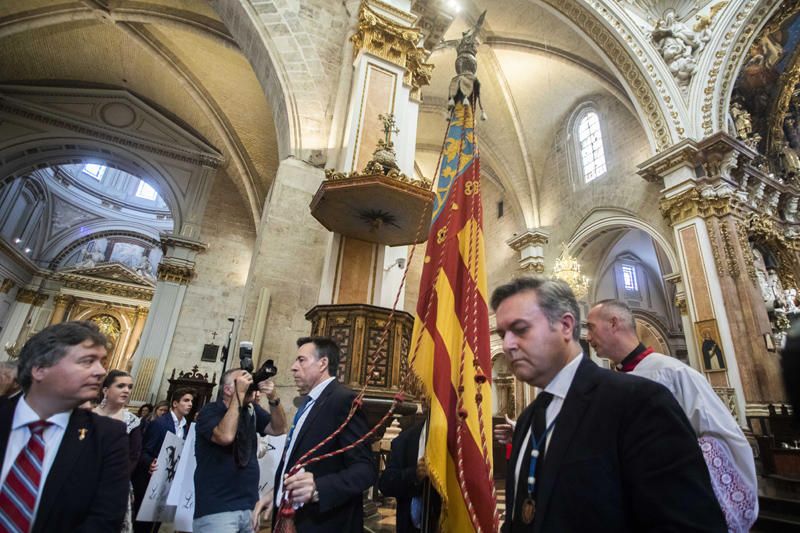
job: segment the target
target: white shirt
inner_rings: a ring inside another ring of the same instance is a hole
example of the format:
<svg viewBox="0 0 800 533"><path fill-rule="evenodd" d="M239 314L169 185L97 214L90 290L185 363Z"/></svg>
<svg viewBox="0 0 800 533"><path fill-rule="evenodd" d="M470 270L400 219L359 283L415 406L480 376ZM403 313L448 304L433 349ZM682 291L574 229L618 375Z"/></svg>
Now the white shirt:
<svg viewBox="0 0 800 533"><path fill-rule="evenodd" d="M179 420L174 412L170 409L170 414L171 414L176 431L175 434L184 439L185 435L183 430L187 422L185 416Z"/></svg>
<svg viewBox="0 0 800 533"><path fill-rule="evenodd" d="M19 400L16 406L2 467L2 473L0 477L0 487L4 484L7 476L21 450L27 445L31 434L28 425L39 420L39 416L29 405L23 396ZM70 418L72 410L54 414L46 420L51 424L42 432L45 445L45 454L42 466L42 473L40 485L33 511L34 518L35 518L46 478L53 463Z"/></svg>
<svg viewBox="0 0 800 533"><path fill-rule="evenodd" d="M324 390L335 378L331 377L320 383L311 390L308 395L310 399L308 401L292 432L291 442L287 442L288 448L285 453L281 474L278 479L278 488L275 500L275 507L279 506L281 502L282 492L282 486L283 480L294 445L305 421L314 404Z"/></svg>
<svg viewBox="0 0 800 533"><path fill-rule="evenodd" d="M546 410L546 426L549 427L559 414L572 383L576 372L583 357L582 351L559 372L544 389L544 391L554 395ZM515 487L519 479L522 462L524 454L521 450L527 450L529 441L531 437L532 425L528 429L527 433L522 443L515 467L515 473L514 477ZM550 433L547 435L545 445L545 452L556 429L554 426ZM513 511L515 514L516 510L514 507Z"/></svg>

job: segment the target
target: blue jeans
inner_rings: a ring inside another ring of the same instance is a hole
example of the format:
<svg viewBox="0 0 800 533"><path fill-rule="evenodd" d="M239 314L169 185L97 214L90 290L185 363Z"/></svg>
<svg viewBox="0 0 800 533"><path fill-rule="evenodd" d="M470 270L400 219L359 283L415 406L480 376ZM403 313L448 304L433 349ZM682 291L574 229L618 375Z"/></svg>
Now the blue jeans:
<svg viewBox="0 0 800 533"><path fill-rule="evenodd" d="M207 515L193 520L193 533L252 533L251 520L251 511L247 510L241 510Z"/></svg>

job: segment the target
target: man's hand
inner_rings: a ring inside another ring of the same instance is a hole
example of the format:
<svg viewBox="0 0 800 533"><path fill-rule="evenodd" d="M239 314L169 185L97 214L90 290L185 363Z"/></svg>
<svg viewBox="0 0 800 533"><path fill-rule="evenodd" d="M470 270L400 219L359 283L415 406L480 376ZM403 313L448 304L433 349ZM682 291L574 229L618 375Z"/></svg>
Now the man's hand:
<svg viewBox="0 0 800 533"><path fill-rule="evenodd" d="M246 394L249 388L252 383L252 376L248 373L244 373L235 379L235 389L240 398L243 398Z"/></svg>
<svg viewBox="0 0 800 533"><path fill-rule="evenodd" d="M259 499L254 508L251 515L251 525L254 532L259 530L261 519L269 520L268 516L271 513L273 501L273 493L270 489Z"/></svg>
<svg viewBox="0 0 800 533"><path fill-rule="evenodd" d="M508 418L508 416L504 415L506 423L502 424L498 424L494 427L493 434L495 439L501 444L506 445L512 441L514 429L516 424L516 422Z"/></svg>
<svg viewBox="0 0 800 533"><path fill-rule="evenodd" d="M419 458L416 468L416 479L420 482L428 477L428 470L424 458Z"/></svg>
<svg viewBox="0 0 800 533"><path fill-rule="evenodd" d="M277 398L277 394L275 390L275 383L270 379L262 381L258 385L258 390L267 397L268 400L273 401Z"/></svg>
<svg viewBox="0 0 800 533"><path fill-rule="evenodd" d="M283 487L289 501L294 504L304 505L312 500L316 490L316 486L313 473L302 470L290 477L285 478Z"/></svg>
<svg viewBox="0 0 800 533"><path fill-rule="evenodd" d="M157 469L157 459L153 459L149 467L149 474L152 475Z"/></svg>

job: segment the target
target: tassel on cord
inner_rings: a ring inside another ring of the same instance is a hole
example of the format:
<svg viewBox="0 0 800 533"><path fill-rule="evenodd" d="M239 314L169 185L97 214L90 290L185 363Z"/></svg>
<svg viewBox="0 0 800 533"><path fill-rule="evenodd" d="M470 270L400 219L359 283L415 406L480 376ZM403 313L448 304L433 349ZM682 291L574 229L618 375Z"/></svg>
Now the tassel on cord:
<svg viewBox="0 0 800 533"><path fill-rule="evenodd" d="M298 533L294 521L295 511L292 506L287 500L281 506L278 512L278 518L273 533Z"/></svg>

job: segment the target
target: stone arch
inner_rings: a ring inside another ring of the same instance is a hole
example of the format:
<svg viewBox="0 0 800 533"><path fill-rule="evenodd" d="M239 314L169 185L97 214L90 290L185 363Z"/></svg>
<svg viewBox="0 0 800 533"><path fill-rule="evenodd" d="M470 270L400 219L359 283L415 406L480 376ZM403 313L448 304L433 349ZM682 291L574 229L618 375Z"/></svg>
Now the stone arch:
<svg viewBox="0 0 800 533"><path fill-rule="evenodd" d="M648 58L650 47L642 45L640 37L626 30L626 26L616 14L618 7L600 2L595 11L585 7L576 0L539 0L542 4L585 36L607 59L630 96L653 152L660 152L685 138L685 126L681 116L682 109L675 106L680 100L680 95L671 83L657 83L658 79L669 75L662 65Z"/></svg>
<svg viewBox="0 0 800 533"><path fill-rule="evenodd" d="M680 264L672 245L655 227L633 215L616 209L596 209L587 215L575 231L567 244L567 248L570 254L577 255L583 247L589 243L599 233L614 229L638 229L649 235L660 248L669 263L672 272L680 272Z"/></svg>
<svg viewBox="0 0 800 533"><path fill-rule="evenodd" d="M736 78L744 63L749 49L761 30L781 7L782 2L778 0L737 0L724 9L707 46L717 53L705 54L698 65L696 78L693 82L689 100L689 116L698 117L700 124L695 124L694 133L697 138L708 136L719 131L728 131L728 112Z"/></svg>
<svg viewBox="0 0 800 533"><path fill-rule="evenodd" d="M664 326L657 318L652 316L648 313L634 308L632 312L637 328L637 334L646 346L652 346L657 352L673 356L670 352L670 346L668 340L668 336ZM648 333L650 338L654 339L659 345L655 346L648 342Z"/></svg>

